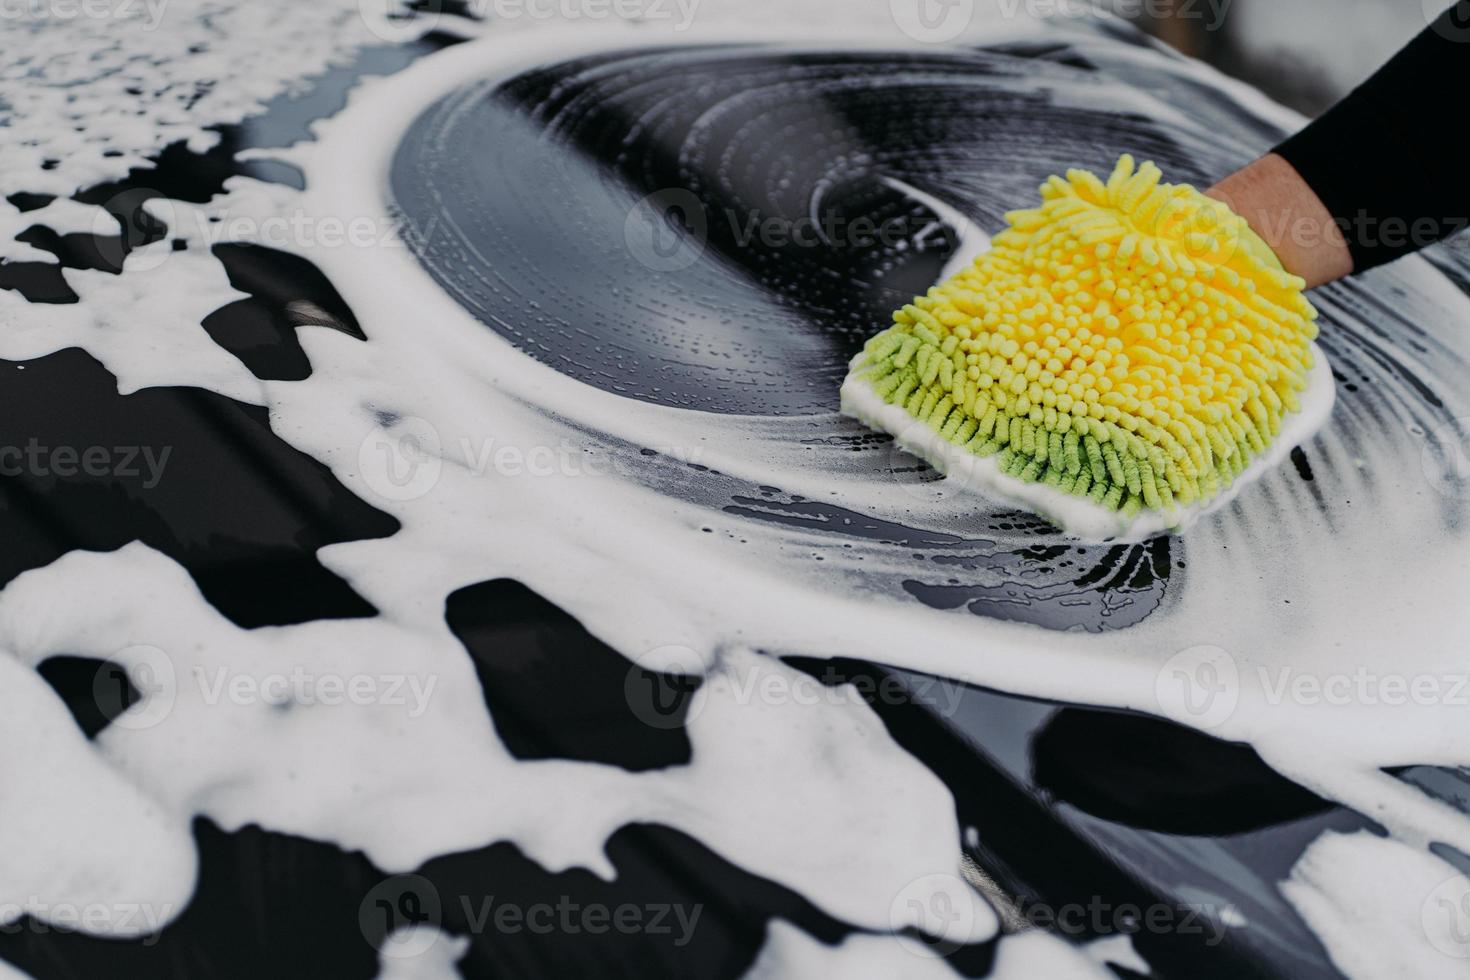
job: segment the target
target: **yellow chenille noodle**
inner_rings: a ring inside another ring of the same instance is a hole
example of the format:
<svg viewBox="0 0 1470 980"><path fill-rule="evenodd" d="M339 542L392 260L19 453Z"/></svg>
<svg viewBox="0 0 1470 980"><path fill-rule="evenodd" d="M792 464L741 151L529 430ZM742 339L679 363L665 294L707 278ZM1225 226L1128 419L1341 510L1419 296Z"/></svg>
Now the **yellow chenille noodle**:
<svg viewBox="0 0 1470 980"><path fill-rule="evenodd" d="M1231 483L1279 435L1284 415L1296 411L1311 368L1316 312L1303 295L1304 281L1285 272L1269 247L1224 205L1188 186L1163 184L1158 167L1123 156L1107 182L1078 169L1041 185L1041 206L1007 214L1009 226L974 264L895 313L893 326L869 341L856 371L878 394L979 456L995 456L1003 473L1026 482L1039 482L1128 514L1205 502Z"/></svg>

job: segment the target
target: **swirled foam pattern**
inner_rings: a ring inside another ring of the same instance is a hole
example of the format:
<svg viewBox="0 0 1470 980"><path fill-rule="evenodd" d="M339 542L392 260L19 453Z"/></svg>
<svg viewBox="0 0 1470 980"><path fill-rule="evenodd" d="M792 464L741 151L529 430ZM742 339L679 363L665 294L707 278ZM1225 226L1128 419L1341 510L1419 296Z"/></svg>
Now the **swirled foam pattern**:
<svg viewBox="0 0 1470 980"><path fill-rule="evenodd" d="M191 967L213 920L236 927L220 968L265 975L284 957L302 975L471 976L640 970L668 976L952 975L1098 977L1104 959L1142 975L1441 976L1458 924L1428 917L1470 891L1448 862L1470 847L1453 767L1470 763L1459 687L1469 632L1465 443L1470 407L1470 262L1451 246L1312 294L1339 398L1323 431L1184 535L1096 545L1073 539L1016 507L956 487L837 410L849 359L899 305L971 258L1048 173L1105 168L1125 150L1200 186L1246 161L1297 121L1246 91L1109 23L977 25L966 47L905 40L882 2L872 34L837 36L833 4L775 2L757 31L743 5L715 3L694 32L482 23L467 44L440 35L395 77L358 85L336 76L326 122L289 100L256 106L340 56L288 36L332 25L349 49L403 28L341 1L323 21L263 2L226 30L222 2L170 3L163 24L27 32L56 84L11 105L37 134L8 168L0 329L8 412L54 444L152 449L147 479L26 472L6 500L8 576L0 590L0 792L0 837L1 956L37 973L113 955L142 971ZM1020 901L1066 902L1094 894L1205 907L1223 946L1181 935L1009 936ZM479 898L541 904L549 895L605 910L630 902L709 911L685 946L663 935L496 933ZM365 703L324 703L314 685L279 698L247 695L296 676L398 685ZM138 84L170 91L168 111L130 118L110 65L150 65ZM123 696L70 714L55 694L80 662L87 702L102 660ZM860 691L879 666L935 694ZM292 136L210 128L263 110ZM82 130L47 121L70 105L97 149L65 158ZM388 215L400 236L327 236ZM406 65L414 56L389 44L359 67ZM953 960L912 957L916 933L931 935ZM205 94L218 76L243 88L223 104Z"/></svg>
<svg viewBox="0 0 1470 980"><path fill-rule="evenodd" d="M1323 431L1185 535L1133 544L1086 545L999 501L954 489L894 445L837 416L836 384L857 344L901 301L955 267L1045 175L1075 167L1104 170L1121 150L1155 161L1176 179L1202 185L1244 163L1281 134L1282 117L1186 63L1105 40L953 50L835 51L771 45L636 49L470 75L418 113L391 157L391 198L407 219L413 256L465 313L530 359L495 363L504 390L589 432L613 433L648 459L654 440L698 454L661 453L633 477L667 500L668 516L639 518L636 532L672 544L656 524L687 526L691 551L651 572L695 607L722 610L714 634L774 650L843 650L1025 693L1149 710L1254 746L1282 773L1376 818L1406 839L1470 846L1470 828L1384 776L1379 767L1457 759L1443 726L1457 726L1452 698L1405 703L1369 695L1323 700L1290 685L1367 677L1367 683L1455 678L1470 619L1458 598L1466 583L1465 467L1457 462L1469 400L1458 379L1470 372L1465 258L1451 247L1313 293L1338 399ZM677 568L752 566L711 593L679 588ZM899 230L879 243L828 234L798 241L801 229L858 226ZM578 384L552 383L547 368Z"/></svg>
<svg viewBox="0 0 1470 980"><path fill-rule="evenodd" d="M1098 64L1077 50L1025 45L973 51L847 53L730 46L601 54L460 87L415 120L393 157L392 192L411 229L410 244L431 275L472 314L526 354L578 380L624 397L712 414L699 420L716 442L723 428L760 433L764 492L739 492L714 473L691 474L676 492L763 523L745 533L767 536L777 524L825 541L810 550L840 561L866 560L871 578L929 604L1063 628L1098 630L1132 625L1159 605L1194 545L1207 552L1223 547L1218 536L1273 521L1333 520L1355 504L1352 485L1367 478L1352 447L1370 434L1348 422L1302 450L1196 540L1098 547L1067 541L1025 514L952 490L936 508L938 476L887 442L830 417L847 363L864 339L964 253L975 228L999 229L1004 211L1033 198L1038 177L1076 166L1107 170L1120 147L1156 160L1176 179L1201 184L1247 159L1268 127L1162 61L1147 66ZM1331 325L1322 341L1342 383L1340 418L1373 417L1384 447L1398 452L1407 426L1432 434L1453 418L1423 380L1426 366L1383 338L1427 334L1411 306L1375 297L1393 281L1388 274L1321 292ZM784 497L769 488L824 481L838 487L857 482L874 511L849 514L820 501ZM1458 497L1423 498L1423 503L1458 513ZM1370 322L1345 312L1366 302L1380 314ZM1120 66L1135 76L1136 90L1116 87ZM1192 119L1171 108L1188 98Z"/></svg>

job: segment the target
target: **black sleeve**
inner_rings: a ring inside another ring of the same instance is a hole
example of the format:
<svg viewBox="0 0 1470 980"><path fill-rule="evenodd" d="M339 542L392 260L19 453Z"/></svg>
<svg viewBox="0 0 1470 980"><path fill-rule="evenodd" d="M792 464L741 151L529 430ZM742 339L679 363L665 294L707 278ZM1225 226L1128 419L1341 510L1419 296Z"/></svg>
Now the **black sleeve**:
<svg viewBox="0 0 1470 980"><path fill-rule="evenodd" d="M1470 89L1470 0L1460 0L1367 81L1318 119L1276 148L1314 190L1345 233L1356 272L1380 265L1450 236L1470 224L1470 170L1466 152L1470 135L1463 101Z"/></svg>

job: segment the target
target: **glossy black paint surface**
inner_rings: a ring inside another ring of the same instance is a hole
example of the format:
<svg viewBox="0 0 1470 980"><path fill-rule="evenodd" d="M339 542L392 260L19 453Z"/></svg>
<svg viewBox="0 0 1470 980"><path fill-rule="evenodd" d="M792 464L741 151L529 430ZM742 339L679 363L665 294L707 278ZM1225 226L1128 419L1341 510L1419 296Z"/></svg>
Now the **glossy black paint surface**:
<svg viewBox="0 0 1470 980"><path fill-rule="evenodd" d="M702 104L689 72L718 84L730 66L824 95L750 117L826 137L732 160L719 179L668 155L654 128L629 144L619 141L642 96L558 89L561 98L583 98L591 120L573 161L547 152L534 115L563 69L530 74L503 92L477 92L474 139L496 138L506 155L474 186L474 209L428 182L419 203L473 214L488 248L512 233L526 246L490 280L443 284L532 355L582 379L642 400L711 410L799 414L830 407L843 362L896 300L928 283L957 241L952 229L931 230L925 250L912 244L937 216L874 177L901 167L916 141L973 153L987 135L872 109L913 95L901 86L850 90L845 81L887 69L869 57L674 54L633 68L666 74L693 94L665 123L676 127ZM1015 910L1093 903L1188 908L1202 890L1240 908L1254 926L1219 946L1183 929L1137 937L1157 977L1313 978L1339 975L1274 887L1318 833L1368 824L1278 777L1252 752L1164 722L965 689L957 710L936 703L931 679L841 660L794 662L823 681L899 693L869 700L896 739L951 787L962 825L977 832L966 852ZM756 957L767 922L778 916L831 943L852 932L796 895L731 865L699 842L663 827L627 826L608 843L615 883L578 871L551 875L506 844L432 860L411 879L390 876L357 853L252 828L228 833L203 820L194 827L202 858L200 889L187 913L159 936L126 944L42 930L30 919L0 932L0 957L39 977L375 977L383 927L430 919L473 940L459 967L465 978L570 976L739 977ZM23 364L0 364L0 415L28 438L170 446L176 462L152 488L113 477L0 480L1 582L76 548L109 549L138 538L183 562L212 603L242 627L375 613L313 557L324 543L392 534L396 525L271 434L264 412L196 391L168 388L119 397L104 369L78 350ZM498 579L452 595L445 616L476 664L496 730L517 758L581 758L639 770L686 763L690 746L681 729L651 730L625 702L625 661L552 603L518 583ZM1100 607L1123 595L1147 616L1183 562L1168 542L1067 553L1019 514L1004 533L1035 533L1035 544L996 549L992 540L882 524L763 488L721 488L716 506L757 524L838 519L840 533L943 557L948 578L905 585L917 602L1061 628L1099 628ZM697 265L665 274L641 267L616 235L641 195L673 187L742 214L800 215L811 182L839 156L850 162L824 199L843 215L901 219L905 249L743 247L713 223ZM309 302L353 329L352 315L317 271L270 250L226 249L218 256L248 298L207 317L203 328L261 377L295 379L310 371L294 338L293 303ZM490 896L504 902L698 903L708 924L687 947L658 936L501 936L473 917ZM306 102L286 100L227 140L232 150L296 139L305 120L332 111L354 72L333 73ZM127 705L127 696L101 697L97 662L57 657L42 670L91 737ZM131 179L140 193L201 199L234 169L228 158L185 159L174 149ZM94 268L165 229L140 224L136 209L122 213L117 241L68 241L33 233L65 266ZM577 208L530 211L506 195L539 163L583 202ZM914 77L962 81L967 94L984 96L988 56L937 58L909 66ZM996 558L1033 580L1038 569L1055 576L1024 594L993 593L959 576ZM65 301L56 270L0 266L0 284L39 302ZM1056 146L1058 160L1096 162L1107 129L1081 115ZM579 287L571 311L602 331L588 337L568 319L528 306L549 282ZM951 958L962 975L985 976L993 950L986 945ZM1048 68L1088 69L1063 48L1019 52ZM370 54L353 71L385 70L433 48ZM988 126L1028 107L1004 101L981 106ZM1435 769L1417 774L1448 794L1458 778ZM699 298L698 316L667 306L674 294ZM968 99L946 106L948 126L976 108ZM740 152L742 130L728 129L721 146ZM1066 938L1083 942L1113 934L1090 928ZM396 181L401 203L411 208L414 187ZM920 185L934 160L903 175ZM688 682L648 677L686 695ZM787 172L790 185L751 176ZM677 334L679 357L659 359Z"/></svg>

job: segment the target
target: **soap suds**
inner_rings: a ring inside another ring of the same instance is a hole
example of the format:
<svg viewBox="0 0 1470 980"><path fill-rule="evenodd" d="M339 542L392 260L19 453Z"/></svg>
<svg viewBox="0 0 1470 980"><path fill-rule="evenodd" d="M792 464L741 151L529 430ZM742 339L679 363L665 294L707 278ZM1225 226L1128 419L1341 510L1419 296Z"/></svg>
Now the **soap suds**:
<svg viewBox="0 0 1470 980"><path fill-rule="evenodd" d="M456 964L469 948L469 940L444 935L432 926L417 926L400 929L391 934L385 942L377 980L462 980Z"/></svg>
<svg viewBox="0 0 1470 980"><path fill-rule="evenodd" d="M410 871L434 857L509 839L552 872L581 866L612 877L603 843L625 823L658 823L682 830L746 869L787 885L847 921L872 929L890 926L894 897L908 889L922 904L941 892L952 908L973 908L973 940L994 934L990 908L955 878L915 891L914 882L958 866L958 832L951 794L897 745L854 691L818 703L751 698L750 691L799 688L796 673L777 661L731 648L708 678L686 727L698 764L645 773L570 761L526 762L511 758L490 725L471 663L443 620L405 624L390 619L325 621L259 630L240 630L208 605L182 568L138 543L108 554L78 552L17 578L0 593L0 645L31 666L55 652L109 659L129 669L145 696L97 738L102 755L131 781L106 781L79 765L75 754L90 751L58 704L51 722L77 743L71 755L31 750L32 776L62 766L106 806L78 809L77 816L136 812L135 787L143 788L157 831L117 821L111 837L93 833L99 847L147 838L137 868L110 862L124 894L163 895L180 912L192 883L192 845L183 830L192 815L205 814L226 830L253 824L361 850L386 871ZM268 690L267 680L300 671L310 678L403 678L401 690L428 694L339 705L295 699L284 713L266 696L231 696L233 690ZM35 819L31 834L62 818L76 799L62 798L60 814L39 807L8 819ZM40 895L50 849L36 849L27 883ZM885 840L889 846L856 863L848 849L852 840ZM75 595L90 595L87 617L63 615Z"/></svg>
<svg viewBox="0 0 1470 980"><path fill-rule="evenodd" d="M1336 965L1350 980L1378 980L1387 976L1423 980L1462 975L1470 965L1470 880L1446 863L1422 850L1364 832L1353 834L1328 833L1312 844L1280 889L1322 940Z"/></svg>
<svg viewBox="0 0 1470 980"><path fill-rule="evenodd" d="M1039 977L1054 978L1058 980L1105 980L1115 975L1087 955L1048 933L1033 930L1003 939L999 945L994 970L990 975L993 980L1032 980Z"/></svg>
<svg viewBox="0 0 1470 980"><path fill-rule="evenodd" d="M330 248L308 241L293 250L319 265L362 320L367 344L325 328L298 331L314 373L301 382L258 382L196 328L204 313L239 297L206 252L134 253L121 275L65 273L84 300L75 310L41 308L0 290L0 356L18 360L80 345L114 372L123 393L154 385L193 385L269 407L273 430L404 526L393 538L332 545L318 556L382 612L377 618L241 631L214 612L182 569L141 544L103 555L76 552L0 591L0 670L10 676L6 717L29 750L0 752L0 786L57 786L51 797L0 810L0 836L28 842L0 855L0 875L30 905L138 902L175 916L193 885L189 818L206 813L227 829L254 823L365 851L385 869L410 869L436 855L509 839L546 867L609 871L605 839L630 820L680 827L741 867L786 885L846 922L883 933L895 928L893 901L916 881L957 871L960 839L949 791L891 739L855 692L824 705L748 703L749 684L792 685L792 670L750 650L865 657L1023 694L1167 714L1158 692L1181 666L1176 656L1204 644L1227 652L1237 683L1221 692L1185 669L1183 682L1231 699L1230 711L1208 713L1214 734L1255 744L1272 764L1330 797L1354 803L1412 844L1470 838L1466 820L1416 793L1381 794L1379 766L1468 762L1461 706L1278 699L1283 671L1453 677L1470 634L1462 502L1435 492L1408 425L1470 416L1466 297L1423 260L1411 259L1332 293L1320 364L1374 372L1386 395L1373 410L1343 399L1312 449L1322 507L1278 469L1183 536L1189 570L1161 610L1116 636L1057 633L918 606L895 586L912 572L892 551L862 565L803 531L719 537L701 527L749 531L740 518L659 494L629 478L533 478L477 473L460 447L479 445L489 425L503 441L528 446L666 445L697 452L702 466L914 527L971 527L974 500L898 495L890 477L837 465L768 420L675 411L587 388L513 350L440 292L407 249ZM689 723L692 765L643 775L593 764L513 760L487 719L469 660L442 620L445 595L496 575L518 578L569 611L635 663L708 671L704 707ZM232 79L209 101L134 121L114 112L123 101L87 80L106 75L110 52L85 69L63 56L64 31L28 59L89 96L76 111L98 121L96 152L55 139L74 162L43 172L40 147L0 148L0 174L14 190L60 193L116 176L176 139L208 143L207 123L231 121L330 61L354 33L338 8L255 4L205 40L229 56L198 63ZM398 136L421 110L459 84L610 46L733 40L739 32L716 17L677 37L629 29L528 30L505 46L492 33L362 89L313 142L277 154L303 166L308 190L262 193L242 179L209 205L347 219L385 214L388 166ZM300 667L322 674L396 673L436 679L430 709L208 704L194 669L251 672ZM156 689L89 747L34 667L62 652L156 665L157 650L174 672L167 711ZM1373 883L1340 860L1300 867L1294 900L1345 964L1365 955L1337 923L1341 906ZM388 458L360 451L370 439L398 448L425 426L438 436L437 478L413 499L392 499ZM1078 41L1098 61L1214 86L1214 73L1102 41ZM1055 939L1006 937L1000 961L1028 977L1048 958L1089 976ZM1213 161L1245 155L1248 131L1217 133L1184 120L1177 140ZM774 924L775 955L822 961L893 939L863 936L834 951ZM882 10L811 43L900 46ZM1162 114L1167 103L1100 76L1074 96L1080 105L1144 104ZM1434 330L1419 353L1383 339L1377 321L1392 315ZM40 86L9 119L20 130L60 108ZM1397 357L1444 401L1436 413L1383 363ZM193 27L130 42L169 48L189 67ZM976 941L994 934L991 911L967 888L946 898L971 904ZM803 420L829 431L856 431L833 412ZM794 33L780 24L746 36L778 42ZM834 558L815 570L809 555L825 545ZM1392 855L1429 856L1398 842Z"/></svg>
<svg viewBox="0 0 1470 980"><path fill-rule="evenodd" d="M337 0L308 3L239 3L228 0L89 0L84 4L29 4L24 16L7 16L7 63L0 73L6 96L0 103L0 126L27 137L0 142L0 198L20 192L69 196L81 188L125 177L131 168L150 167L150 158L175 141L201 152L218 143L214 126L237 122L260 110L264 103L377 39L368 26L376 5L386 18L388 6ZM9 206L0 201L0 221Z"/></svg>
<svg viewBox="0 0 1470 980"><path fill-rule="evenodd" d="M890 980L896 976L918 980L953 980L958 976L942 959L914 954L888 936L853 935L834 948L825 945L796 927L780 920L773 920L768 928L766 940L756 961L745 975L745 980L778 980L785 978L830 976L853 980Z"/></svg>
<svg viewBox="0 0 1470 980"><path fill-rule="evenodd" d="M0 928L11 926L24 914L58 929L80 929L107 936L134 937L150 934L182 912L192 893L196 865L188 814L164 807L93 750L58 697L33 670L7 655L0 657L0 781L9 800L0 817L0 840L7 842L0 863Z"/></svg>

